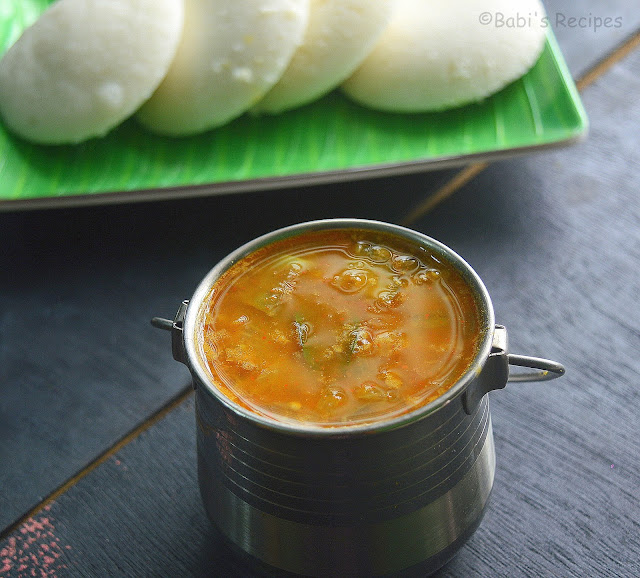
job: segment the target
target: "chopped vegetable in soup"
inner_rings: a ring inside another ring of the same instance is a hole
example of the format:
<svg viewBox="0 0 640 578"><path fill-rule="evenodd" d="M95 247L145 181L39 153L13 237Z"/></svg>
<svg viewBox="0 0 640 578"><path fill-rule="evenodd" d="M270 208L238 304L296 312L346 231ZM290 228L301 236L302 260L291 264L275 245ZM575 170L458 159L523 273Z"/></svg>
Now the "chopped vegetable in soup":
<svg viewBox="0 0 640 578"><path fill-rule="evenodd" d="M204 364L218 389L235 402L255 412L282 421L292 421L324 426L348 425L390 418L429 403L446 392L470 366L481 338L478 305L472 291L459 272L440 257L395 236L361 230L339 229L300 235L270 244L237 262L216 281L202 308L198 337Z"/></svg>

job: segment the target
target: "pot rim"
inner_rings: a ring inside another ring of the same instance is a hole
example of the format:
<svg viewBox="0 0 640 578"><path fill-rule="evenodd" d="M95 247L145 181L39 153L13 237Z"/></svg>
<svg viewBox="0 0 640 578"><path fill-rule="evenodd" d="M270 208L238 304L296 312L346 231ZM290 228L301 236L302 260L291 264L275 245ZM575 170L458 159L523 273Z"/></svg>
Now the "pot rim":
<svg viewBox="0 0 640 578"><path fill-rule="evenodd" d="M281 228L257 237L234 250L216 264L200 282L189 301L184 319L183 338L187 364L194 378L207 392L233 413L259 426L283 433L319 437L330 437L371 433L399 428L425 418L451 402L463 393L469 385L480 373L491 351L495 321L494 309L488 292L483 282L471 266L454 251L442 243L422 233L402 226L375 220L352 218L333 218L302 222ZM460 379L441 396L429 403L389 419L378 419L362 424L328 426L281 421L254 412L232 401L217 388L203 366L197 345L196 332L202 304L216 280L231 266L249 254L270 243L307 232L334 229L358 229L395 234L429 248L452 263L471 285L478 300L483 334L474 359Z"/></svg>

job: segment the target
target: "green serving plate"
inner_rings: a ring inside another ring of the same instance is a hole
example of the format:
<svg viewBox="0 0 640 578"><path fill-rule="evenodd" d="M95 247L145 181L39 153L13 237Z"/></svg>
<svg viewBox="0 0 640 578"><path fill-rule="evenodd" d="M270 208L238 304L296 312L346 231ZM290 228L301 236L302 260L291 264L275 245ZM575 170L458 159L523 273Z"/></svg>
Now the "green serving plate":
<svg viewBox="0 0 640 578"><path fill-rule="evenodd" d="M272 189L442 168L505 157L544 148L569 144L586 134L588 121L577 90L551 31L538 63L522 78L483 102L443 112L423 114L390 114L370 110L352 102L338 90L307 106L275 116L243 116L225 126L195 137L171 138L154 135L130 119L102 138L71 146L46 146L31 144L11 134L0 124L0 209L9 210L170 198ZM1 0L0 5L0 54L4 52L52 1L48 0Z"/></svg>

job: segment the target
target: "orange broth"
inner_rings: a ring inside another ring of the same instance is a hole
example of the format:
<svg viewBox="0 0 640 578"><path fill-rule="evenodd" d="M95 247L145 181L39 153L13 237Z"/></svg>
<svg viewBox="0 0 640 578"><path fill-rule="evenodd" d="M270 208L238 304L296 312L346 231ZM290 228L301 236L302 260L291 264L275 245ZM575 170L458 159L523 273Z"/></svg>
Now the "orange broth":
<svg viewBox="0 0 640 578"><path fill-rule="evenodd" d="M304 234L272 243L237 262L216 281L203 304L199 324L199 343L205 366L217 388L230 399L256 413L276 419L325 426L359 424L393 417L431 402L449 389L462 375L474 359L480 340L480 312L472 289L455 268L440 257L397 236L352 229L340 229Z"/></svg>

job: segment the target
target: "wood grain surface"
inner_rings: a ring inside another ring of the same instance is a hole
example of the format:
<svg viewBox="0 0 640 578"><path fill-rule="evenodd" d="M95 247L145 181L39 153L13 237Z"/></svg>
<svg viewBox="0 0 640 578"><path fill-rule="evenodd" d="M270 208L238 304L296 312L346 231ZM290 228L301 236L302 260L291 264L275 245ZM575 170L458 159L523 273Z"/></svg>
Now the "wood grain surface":
<svg viewBox="0 0 640 578"><path fill-rule="evenodd" d="M607 2L599 0L584 0L578 3L565 0L543 0L550 26L559 41L565 58L574 78L581 78L599 61L636 32L640 23L640 13L635 3L624 0L614 0Z"/></svg>
<svg viewBox="0 0 640 578"><path fill-rule="evenodd" d="M211 266L238 244L273 228L311 218L352 215L402 223L416 205L452 180L455 170L366 182L208 199L0 215L0 445L0 575L123 576L247 576L247 571L221 545L202 511L195 472L193 405L187 370L171 358L167 334L151 328L148 320L155 315L170 316ZM410 225L453 247L480 273L492 296L498 321L508 327L512 352L556 358L567 366L567 376L545 384L514 384L490 396L498 462L492 503L482 525L458 556L441 571L440 576L640 576L640 450L637 417L640 335L640 166L640 52L636 49L584 90L583 99L592 124L588 140L569 149L491 164L425 215L413 218ZM580 75L638 29L640 16L625 3L590 2L580 12L623 16L623 28L589 32L584 29L554 29L573 71ZM546 3L549 12L579 10L560 0ZM148 421L181 394L185 400Z"/></svg>

